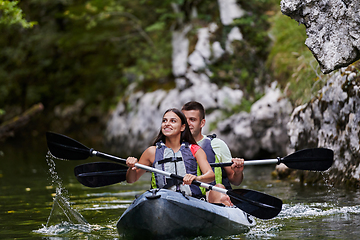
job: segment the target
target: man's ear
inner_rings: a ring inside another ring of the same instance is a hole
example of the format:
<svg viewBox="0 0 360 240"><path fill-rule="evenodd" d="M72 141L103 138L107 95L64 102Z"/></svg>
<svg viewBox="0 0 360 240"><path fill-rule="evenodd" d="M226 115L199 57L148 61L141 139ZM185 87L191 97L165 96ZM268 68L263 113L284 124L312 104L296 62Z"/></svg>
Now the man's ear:
<svg viewBox="0 0 360 240"><path fill-rule="evenodd" d="M205 125L206 120L204 119L202 119L200 123L200 126L202 129Z"/></svg>

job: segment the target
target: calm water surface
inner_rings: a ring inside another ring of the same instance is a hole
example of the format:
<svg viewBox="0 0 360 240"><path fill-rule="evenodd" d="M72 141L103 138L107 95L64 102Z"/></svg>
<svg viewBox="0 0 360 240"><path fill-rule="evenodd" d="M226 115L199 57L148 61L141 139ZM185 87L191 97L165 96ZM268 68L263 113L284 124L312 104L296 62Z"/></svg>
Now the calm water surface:
<svg viewBox="0 0 360 240"><path fill-rule="evenodd" d="M76 165L92 161L103 161L97 158L80 161L54 161L46 159L47 147L43 138L30 144L14 143L0 145L0 239L54 239L58 240L67 239L119 239L115 225L120 216L130 204L136 194L140 194L148 189L149 175L144 175L139 182L132 184L123 183L95 189L82 186L74 177L73 170ZM276 218L269 220L257 220L258 225L247 233L236 236L223 237L225 239L359 239L360 233L360 191L352 189L335 188L325 185L302 185L297 182L279 181L270 177L275 166L248 166L245 170L245 179L241 187L260 191L277 197L283 200L284 204L281 212ZM205 239L222 239L220 238L195 238L200 240ZM95 149L106 152L101 146Z"/></svg>

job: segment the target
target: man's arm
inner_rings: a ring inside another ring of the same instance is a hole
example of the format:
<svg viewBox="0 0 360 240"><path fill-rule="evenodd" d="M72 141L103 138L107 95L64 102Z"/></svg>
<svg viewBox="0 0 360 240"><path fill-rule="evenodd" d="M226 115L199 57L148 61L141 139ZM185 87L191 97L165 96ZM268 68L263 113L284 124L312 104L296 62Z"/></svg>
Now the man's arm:
<svg viewBox="0 0 360 240"><path fill-rule="evenodd" d="M211 141L211 145L219 161L219 162L223 163L228 162L233 162L232 166L224 167L224 168L227 174L228 180L229 178L230 183L237 186L240 185L243 180L244 159L238 158L232 158L231 153L226 143L220 139L219 138L215 138Z"/></svg>
<svg viewBox="0 0 360 240"><path fill-rule="evenodd" d="M243 179L244 159L238 158L234 158L232 159L233 163L231 166L225 167L224 168L227 174L230 183L237 186L241 184L243 180Z"/></svg>

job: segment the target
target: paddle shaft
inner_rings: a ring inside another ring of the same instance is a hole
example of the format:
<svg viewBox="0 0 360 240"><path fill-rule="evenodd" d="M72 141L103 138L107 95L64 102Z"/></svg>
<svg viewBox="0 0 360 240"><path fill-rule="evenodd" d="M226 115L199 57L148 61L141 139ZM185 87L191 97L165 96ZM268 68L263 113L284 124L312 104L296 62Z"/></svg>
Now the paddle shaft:
<svg viewBox="0 0 360 240"><path fill-rule="evenodd" d="M334 154L331 149L321 148L315 148L311 149L305 149L297 151L285 157L281 158L279 157L275 159L251 160L244 161L244 166L251 165L277 164L283 163L289 168L301 170L320 171L325 171L331 167L333 163ZM230 166L234 163L230 162L224 163L210 163L211 167L223 167Z"/></svg>
<svg viewBox="0 0 360 240"><path fill-rule="evenodd" d="M125 166L128 166L123 162L125 161L126 163L126 159L121 158L117 157L107 154L94 150L91 149L90 152L91 156L97 156L106 159L114 161ZM261 160L252 160L244 161L244 166L259 165L273 164L277 164L281 162L281 160L279 159L265 159ZM232 162L227 162L225 163L210 163L211 167L221 167L230 166L234 163ZM148 171L151 171L149 170L145 169ZM137 167L140 168L142 167Z"/></svg>
<svg viewBox="0 0 360 240"><path fill-rule="evenodd" d="M96 156L113 161L114 161L124 166L128 166L126 164L126 159L117 157L115 156L104 153L91 149L90 150L90 156Z"/></svg>
<svg viewBox="0 0 360 240"><path fill-rule="evenodd" d="M244 166L259 165L273 164L277 164L281 161L278 159L264 159L262 160L252 160L244 161ZM211 167L223 167L230 166L234 163L232 162L227 162L225 163L210 163Z"/></svg>

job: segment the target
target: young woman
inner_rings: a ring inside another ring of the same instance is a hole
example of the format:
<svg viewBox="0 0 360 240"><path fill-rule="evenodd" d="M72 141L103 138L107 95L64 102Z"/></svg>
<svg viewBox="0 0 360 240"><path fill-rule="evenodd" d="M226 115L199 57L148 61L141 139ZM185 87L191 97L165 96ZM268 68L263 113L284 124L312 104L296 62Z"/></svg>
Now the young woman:
<svg viewBox="0 0 360 240"><path fill-rule="evenodd" d="M193 180L209 183L213 181L215 176L207 160L205 152L197 145L191 133L185 115L179 110L174 108L168 110L164 113L160 131L153 145L146 149L141 156L139 160L133 157L128 157L126 163L129 167L126 178L128 183L136 182L146 171L135 167L135 163L139 163L179 175L184 176L182 184L170 178L157 174L152 174L152 188L162 188L171 189L175 191L182 191L189 195L201 198L202 194L200 188L191 184ZM198 171L199 168L202 174Z"/></svg>

